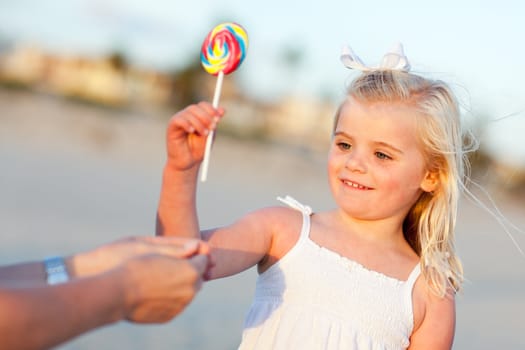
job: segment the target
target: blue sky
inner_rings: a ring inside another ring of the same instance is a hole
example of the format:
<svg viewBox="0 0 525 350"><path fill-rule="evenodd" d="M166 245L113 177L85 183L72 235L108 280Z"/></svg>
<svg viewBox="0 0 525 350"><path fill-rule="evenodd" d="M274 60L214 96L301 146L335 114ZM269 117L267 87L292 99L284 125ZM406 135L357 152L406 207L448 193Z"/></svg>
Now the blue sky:
<svg viewBox="0 0 525 350"><path fill-rule="evenodd" d="M442 0L438 2L373 0L357 1L328 0L308 3L294 0L249 1L245 0L147 0L0 0L0 35L5 38L19 39L66 53L104 54L117 48L125 51L135 63L162 69L175 69L197 59L203 38L213 26L223 21L236 21L247 29L250 40L247 58L235 76L247 91L260 98L274 99L286 93L328 95L339 99L350 74L339 62L341 47L348 43L364 61L371 64L378 63L385 51L398 41L402 42L414 71L446 80L456 89L465 105L474 115L483 114L487 121L487 133L482 141L504 160L525 165L525 86L525 46L522 41L525 34L525 4L519 0L471 1ZM280 59L284 48L302 50L304 57L294 70L287 69Z"/></svg>

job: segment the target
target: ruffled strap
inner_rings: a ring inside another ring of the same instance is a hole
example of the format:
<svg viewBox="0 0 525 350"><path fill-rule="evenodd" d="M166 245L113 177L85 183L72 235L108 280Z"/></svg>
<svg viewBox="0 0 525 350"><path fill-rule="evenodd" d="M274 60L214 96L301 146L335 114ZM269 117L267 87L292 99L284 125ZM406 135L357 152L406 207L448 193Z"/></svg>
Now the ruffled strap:
<svg viewBox="0 0 525 350"><path fill-rule="evenodd" d="M281 197L277 197L277 200L301 212L302 213L303 221L299 241L303 241L309 236L310 230L310 217L312 214L312 210L310 206L304 205L288 195L283 198Z"/></svg>
<svg viewBox="0 0 525 350"><path fill-rule="evenodd" d="M312 210L310 206L304 205L292 197L288 195L287 194L284 198L280 197L277 197L277 201L278 200L283 203L286 204L292 208L297 210L301 212L306 215L310 216L312 214Z"/></svg>
<svg viewBox="0 0 525 350"><path fill-rule="evenodd" d="M419 262L414 268L410 274L407 280L404 284L404 307L407 313L408 318L407 321L411 328L408 330L408 334L411 334L413 330L414 320L413 302L412 299L414 285L421 273L421 268Z"/></svg>
<svg viewBox="0 0 525 350"><path fill-rule="evenodd" d="M405 282L409 287L411 290L421 272L420 264L418 263L413 269L408 278L406 282Z"/></svg>

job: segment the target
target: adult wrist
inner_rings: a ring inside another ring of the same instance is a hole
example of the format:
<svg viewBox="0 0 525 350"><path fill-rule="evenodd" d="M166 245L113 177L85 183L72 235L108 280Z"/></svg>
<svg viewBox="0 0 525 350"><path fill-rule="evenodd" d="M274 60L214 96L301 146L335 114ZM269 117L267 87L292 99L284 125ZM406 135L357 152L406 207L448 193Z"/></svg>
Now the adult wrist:
<svg viewBox="0 0 525 350"><path fill-rule="evenodd" d="M70 279L74 279L82 276L79 272L78 264L77 260L78 255L73 255L65 258L64 257L65 264L69 274L70 278Z"/></svg>
<svg viewBox="0 0 525 350"><path fill-rule="evenodd" d="M76 254L66 258L65 261L71 278L79 278L91 276L96 274L100 272L99 270L100 268L98 262L98 249L85 252Z"/></svg>
<svg viewBox="0 0 525 350"><path fill-rule="evenodd" d="M129 318L132 313L132 310L138 305L140 298L140 294L141 288L137 287L141 285L140 279L137 279L137 269L133 267L137 259L132 259L116 268L111 271L112 278L116 283L120 292L121 319L131 320Z"/></svg>

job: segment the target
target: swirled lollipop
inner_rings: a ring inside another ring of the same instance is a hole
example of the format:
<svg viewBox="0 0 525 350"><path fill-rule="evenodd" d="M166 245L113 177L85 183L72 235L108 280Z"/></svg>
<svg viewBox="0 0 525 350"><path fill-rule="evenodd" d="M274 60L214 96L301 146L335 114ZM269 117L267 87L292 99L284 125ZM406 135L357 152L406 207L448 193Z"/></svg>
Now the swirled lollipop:
<svg viewBox="0 0 525 350"><path fill-rule="evenodd" d="M218 25L208 34L203 43L200 56L202 65L207 72L218 77L212 104L214 108L218 107L219 100L221 92L223 79L224 75L235 71L245 58L248 45L248 37L246 32L243 27L238 24L231 22L227 22ZM206 181L209 159L214 131L211 131L207 138L202 170L201 175L201 181Z"/></svg>
<svg viewBox="0 0 525 350"><path fill-rule="evenodd" d="M215 27L208 35L204 41L201 50L201 62L205 70L212 75L217 75L221 72L224 74L228 74L234 71L243 61L246 55L246 50L248 46L248 39L247 34L243 27L235 23L224 23Z"/></svg>

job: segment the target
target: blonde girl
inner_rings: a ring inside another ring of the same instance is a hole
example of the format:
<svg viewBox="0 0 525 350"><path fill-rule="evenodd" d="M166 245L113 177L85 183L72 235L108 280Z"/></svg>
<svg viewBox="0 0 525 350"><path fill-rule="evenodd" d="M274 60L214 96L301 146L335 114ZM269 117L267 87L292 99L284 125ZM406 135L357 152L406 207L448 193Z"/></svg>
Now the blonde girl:
<svg viewBox="0 0 525 350"><path fill-rule="evenodd" d="M204 102L186 108L173 116L167 130L167 157L158 211L157 235L171 235L185 233L208 240L215 265L208 274L211 279L230 276L256 265L259 273L254 300L246 318L240 349L451 349L455 325L455 292L460 289L463 278L461 265L454 249L454 233L458 200L465 177L465 162L458 105L447 84L410 73L408 63L402 52L388 54L380 68L364 67L355 55L342 57L363 72L349 86L347 95L336 115L328 160L328 180L336 208L319 213L289 197L282 199L288 206L267 207L250 213L231 225L200 232L195 208L197 176L203 155L206 136L214 128L225 112Z"/></svg>

